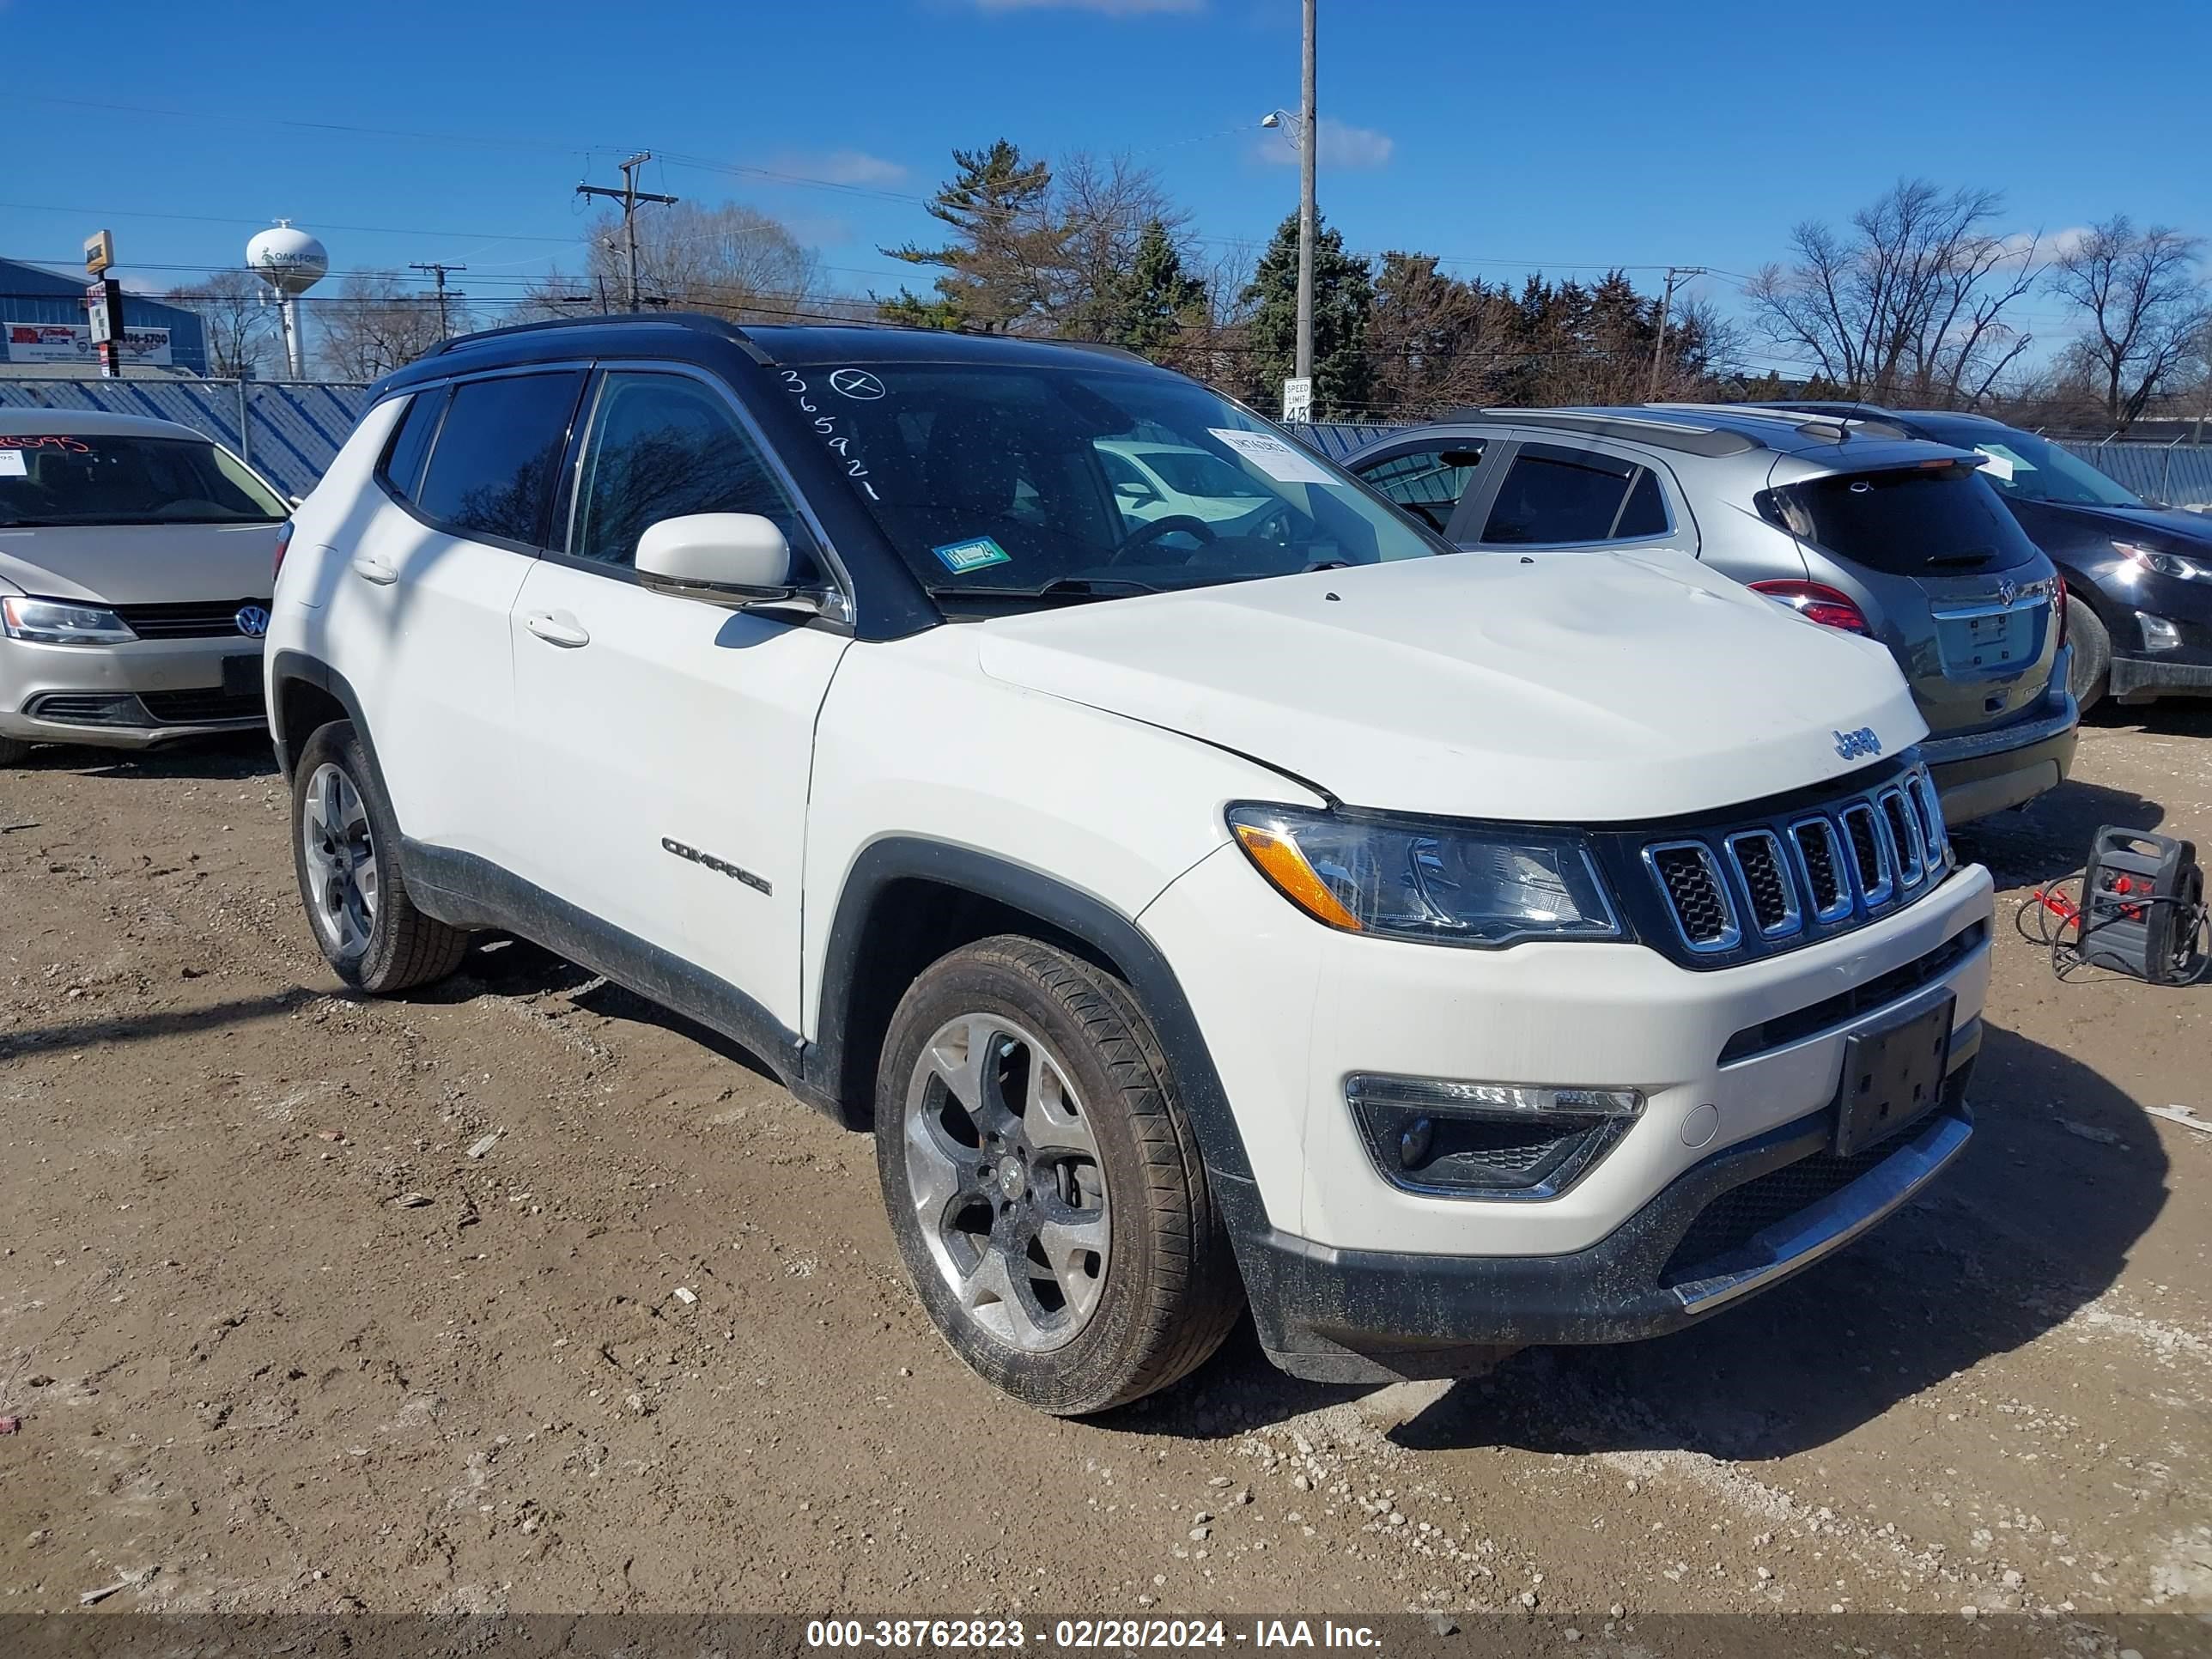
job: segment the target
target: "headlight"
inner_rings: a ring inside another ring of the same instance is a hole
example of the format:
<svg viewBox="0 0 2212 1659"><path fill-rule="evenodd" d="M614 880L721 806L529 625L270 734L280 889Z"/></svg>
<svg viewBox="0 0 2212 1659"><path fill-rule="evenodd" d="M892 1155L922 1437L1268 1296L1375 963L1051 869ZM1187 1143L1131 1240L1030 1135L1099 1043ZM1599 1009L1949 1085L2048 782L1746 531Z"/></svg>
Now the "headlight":
<svg viewBox="0 0 2212 1659"><path fill-rule="evenodd" d="M2166 552L2115 538L2112 543L2114 550L2142 568L2158 574L2183 580L2212 579L2212 564L2185 556Z"/></svg>
<svg viewBox="0 0 2212 1659"><path fill-rule="evenodd" d="M31 642L70 645L111 644L131 641L138 636L111 610L32 598L9 597L0 599L0 623L8 637Z"/></svg>
<svg viewBox="0 0 2212 1659"><path fill-rule="evenodd" d="M1277 890L1316 921L1347 932L1492 949L1526 938L1615 939L1622 933L1586 847L1573 836L1520 828L1492 830L1323 813L1255 803L1231 807L1228 822L1248 857Z"/></svg>

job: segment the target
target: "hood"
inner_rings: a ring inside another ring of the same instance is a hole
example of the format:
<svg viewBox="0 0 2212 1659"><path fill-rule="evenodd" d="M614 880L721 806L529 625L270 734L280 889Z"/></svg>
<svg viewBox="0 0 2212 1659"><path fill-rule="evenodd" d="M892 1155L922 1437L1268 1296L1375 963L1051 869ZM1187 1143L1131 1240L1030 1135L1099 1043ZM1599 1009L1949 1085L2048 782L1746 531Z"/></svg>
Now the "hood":
<svg viewBox="0 0 2212 1659"><path fill-rule="evenodd" d="M2163 543L2177 544L2172 550L2201 557L2212 556L2212 516L2174 508L2087 506L2033 501L2028 505L2095 526L2120 539L2148 538L2164 550Z"/></svg>
<svg viewBox="0 0 2212 1659"><path fill-rule="evenodd" d="M167 525L35 527L0 531L0 585L41 597L112 605L266 599L273 590L276 524Z"/></svg>
<svg viewBox="0 0 2212 1659"><path fill-rule="evenodd" d="M1143 720L1237 751L1307 780L1350 805L1445 816L1568 823L1616 823L1704 811L1818 783L1862 769L1870 757L1838 738L1870 727L1886 756L1917 742L1927 730L1892 659L1879 645L1813 624L1674 553L1533 557L1483 553L1409 560L1030 613L977 625L982 670L1002 681Z"/></svg>

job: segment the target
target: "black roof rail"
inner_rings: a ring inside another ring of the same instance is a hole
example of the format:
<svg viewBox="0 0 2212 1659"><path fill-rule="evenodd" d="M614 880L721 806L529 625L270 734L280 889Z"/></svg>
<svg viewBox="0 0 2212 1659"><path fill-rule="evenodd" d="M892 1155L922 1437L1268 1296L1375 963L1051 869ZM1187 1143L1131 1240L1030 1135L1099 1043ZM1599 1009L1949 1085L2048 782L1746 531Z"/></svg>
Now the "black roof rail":
<svg viewBox="0 0 2212 1659"><path fill-rule="evenodd" d="M771 364L773 360L743 328L723 319L691 312L657 312L653 313L596 313L543 319L480 331L445 340L429 356L441 356L486 343L531 333L598 327L653 326L688 328L721 334L763 365Z"/></svg>

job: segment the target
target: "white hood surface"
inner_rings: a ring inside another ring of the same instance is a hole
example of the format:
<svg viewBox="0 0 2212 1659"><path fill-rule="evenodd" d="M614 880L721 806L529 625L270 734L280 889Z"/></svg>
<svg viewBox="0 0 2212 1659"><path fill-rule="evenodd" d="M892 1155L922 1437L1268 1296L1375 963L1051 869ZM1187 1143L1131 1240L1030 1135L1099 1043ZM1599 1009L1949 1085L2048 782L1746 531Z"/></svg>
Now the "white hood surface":
<svg viewBox="0 0 2212 1659"><path fill-rule="evenodd" d="M1927 732L1893 661L1881 646L1808 623L1680 554L1442 556L1075 605L977 624L981 668L998 679L1204 739L1300 776L1350 805L1439 816L1595 824L1703 811L1818 783L1866 767L1871 757L1839 753L1838 736L1871 727L1888 757Z"/></svg>
<svg viewBox="0 0 2212 1659"><path fill-rule="evenodd" d="M64 526L0 529L0 592L20 592L35 596L104 605L266 599L272 592L276 524L189 524L109 526Z"/></svg>

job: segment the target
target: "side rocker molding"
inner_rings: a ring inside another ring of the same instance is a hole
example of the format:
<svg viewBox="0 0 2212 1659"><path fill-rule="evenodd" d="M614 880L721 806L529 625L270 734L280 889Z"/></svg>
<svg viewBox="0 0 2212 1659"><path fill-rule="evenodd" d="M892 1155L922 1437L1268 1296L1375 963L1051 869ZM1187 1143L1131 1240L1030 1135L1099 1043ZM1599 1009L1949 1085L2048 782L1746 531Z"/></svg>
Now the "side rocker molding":
<svg viewBox="0 0 2212 1659"><path fill-rule="evenodd" d="M478 855L412 841L402 836L402 860L410 893L422 910L452 927L510 932L605 976L652 1002L680 1013L747 1049L797 1092L803 1046L799 1038L743 990L653 944L598 918Z"/></svg>
<svg viewBox="0 0 2212 1659"><path fill-rule="evenodd" d="M1181 1100L1197 1132L1205 1165L1233 1236L1240 1239L1267 1225L1243 1139L1198 1023L1173 971L1156 945L1127 918L1106 902L1039 871L975 850L923 838L892 836L874 842L857 857L837 902L824 965L818 1038L805 1050L803 1097L853 1121L859 1117L847 1079L847 1037L871 913L890 887L903 880L921 880L998 902L1035 918L1097 952L1125 975L1155 1030L1176 1076Z"/></svg>

